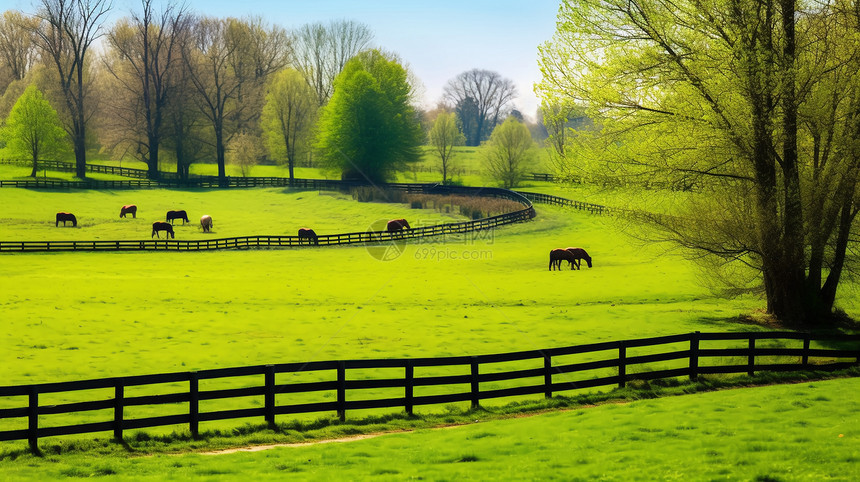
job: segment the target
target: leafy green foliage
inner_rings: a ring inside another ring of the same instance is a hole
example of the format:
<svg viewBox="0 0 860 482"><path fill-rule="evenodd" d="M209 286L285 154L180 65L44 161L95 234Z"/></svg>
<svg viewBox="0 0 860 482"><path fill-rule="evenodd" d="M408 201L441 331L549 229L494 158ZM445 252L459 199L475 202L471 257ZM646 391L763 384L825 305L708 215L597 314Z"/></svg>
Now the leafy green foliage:
<svg viewBox="0 0 860 482"><path fill-rule="evenodd" d="M334 93L328 104L322 109L318 126L319 135L317 145L321 155L321 161L330 168L342 172L343 178L382 181L393 178L394 171L420 159L420 147L425 139L414 109L410 104L411 89L407 79L407 72L399 63L377 50L371 50L359 54L348 62L335 82Z"/></svg>
<svg viewBox="0 0 860 482"><path fill-rule="evenodd" d="M7 149L11 154L31 159L33 163L31 177L36 175L38 160L50 157L63 151L65 144L66 133L62 126L57 113L36 86L31 84L25 90L14 105L4 126L0 132L0 136L5 140Z"/></svg>
<svg viewBox="0 0 860 482"><path fill-rule="evenodd" d="M529 129L513 117L509 117L506 121L495 128L487 144L487 149L484 153L486 166L492 177L506 188L514 188L522 181L527 171L534 162L536 155L534 151L534 144Z"/></svg>
<svg viewBox="0 0 860 482"><path fill-rule="evenodd" d="M441 112L437 117L429 133L430 143L435 152L439 158L439 167L443 176L442 180L443 184L447 182L450 169L452 168L451 161L454 154L454 147L465 144L465 135L462 133L457 125L457 118L456 114L445 112Z"/></svg>
<svg viewBox="0 0 860 482"><path fill-rule="evenodd" d="M687 199L678 217L640 216L655 228L648 238L674 243L702 261L714 282L731 292L756 291L765 294L768 312L792 324L823 324L830 318L843 272L855 271L860 259L850 253L856 249L860 192L860 158L855 147L860 121L859 43L860 13L850 2L828 2L811 9L806 2L782 1L739 2L728 9L724 1L674 1L580 0L562 4L555 37L540 48L543 79L539 87L545 106L584 105L602 130L576 133L564 140L563 154L573 167L585 169L594 179L643 185L658 182L702 194Z"/></svg>

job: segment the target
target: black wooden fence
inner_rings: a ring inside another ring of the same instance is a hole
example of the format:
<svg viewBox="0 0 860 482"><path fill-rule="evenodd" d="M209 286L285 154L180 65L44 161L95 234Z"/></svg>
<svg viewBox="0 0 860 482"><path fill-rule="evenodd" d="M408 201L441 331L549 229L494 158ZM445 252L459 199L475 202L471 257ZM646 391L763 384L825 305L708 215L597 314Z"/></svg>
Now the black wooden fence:
<svg viewBox="0 0 860 482"><path fill-rule="evenodd" d="M343 421L348 410L401 407L411 415L416 406L470 402L472 407L478 407L483 399L541 394L547 397L572 390L606 386L624 387L630 381L687 377L691 379L710 374L754 373L764 371L835 370L857 365L860 360L860 335L825 335L797 332L695 333L684 334L490 355L441 357L436 358L347 360L279 364L17 386L0 387L0 400L8 407L14 398L28 400L22 407L0 409L0 419L26 419L26 428L0 431L0 441L28 440L31 448L36 451L39 438L64 435L111 431L118 441L126 430L185 424L193 436L197 436L200 422L244 418L260 418L273 425L278 415L324 412L335 412ZM100 422L42 427L40 416L83 413L97 410L112 410L112 416ZM114 397L57 404L40 404L40 395L69 393L112 388ZM262 396L262 407L201 411L199 402ZM139 418L125 418L125 409L130 407L170 405L175 413L178 404L188 404L183 413ZM335 400L309 403L276 404L276 397L313 392L332 392ZM259 384L248 387L200 390L200 381L238 377ZM297 383L276 383L276 375L308 372L331 373L321 381ZM126 388L163 385L172 390L180 383L188 387L177 392L152 395L125 396ZM402 377L358 379L347 374L369 369L402 369ZM402 389L402 395L388 398L367 398L367 389ZM429 395L415 394L423 387L448 387L453 393ZM533 367L498 371L499 364L529 361ZM601 353L604 357L571 363L565 356ZM452 374L418 376L429 367L446 370ZM741 348L710 347L714 342L741 342ZM516 380L516 386L488 389L487 384ZM635 349L659 347L637 355ZM761 346L764 341L777 342L779 346ZM676 368L666 368L667 361L675 361ZM788 343L796 343L796 347L784 347ZM590 371L592 376L576 376ZM605 370L594 377L594 370ZM822 342L832 346L824 349Z"/></svg>
<svg viewBox="0 0 860 482"><path fill-rule="evenodd" d="M604 205L596 204L572 200L556 196L540 193L516 191L534 203L548 204L562 206L590 212L592 214L607 214L614 210Z"/></svg>

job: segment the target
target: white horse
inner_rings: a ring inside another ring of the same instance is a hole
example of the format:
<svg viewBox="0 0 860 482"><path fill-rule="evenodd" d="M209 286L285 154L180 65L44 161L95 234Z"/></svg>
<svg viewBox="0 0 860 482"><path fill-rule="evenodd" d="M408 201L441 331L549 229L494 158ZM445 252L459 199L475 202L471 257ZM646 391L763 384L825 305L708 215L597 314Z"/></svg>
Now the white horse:
<svg viewBox="0 0 860 482"><path fill-rule="evenodd" d="M200 220L201 226L203 230L203 232L210 232L213 225L213 221L211 216L209 215L203 215Z"/></svg>

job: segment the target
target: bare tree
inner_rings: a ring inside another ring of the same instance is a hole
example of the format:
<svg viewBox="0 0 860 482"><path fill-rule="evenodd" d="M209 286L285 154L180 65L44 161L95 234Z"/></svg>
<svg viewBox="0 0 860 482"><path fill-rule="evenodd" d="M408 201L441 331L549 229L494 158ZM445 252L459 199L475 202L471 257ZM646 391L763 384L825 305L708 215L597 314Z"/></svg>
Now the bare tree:
<svg viewBox="0 0 860 482"><path fill-rule="evenodd" d="M447 83L444 89L444 95L447 100L452 103L461 121L462 129L467 138L467 145L476 146L488 137L492 131L507 115L507 108L509 104L516 96L516 90L513 82L492 71L476 69L461 73Z"/></svg>
<svg viewBox="0 0 860 482"><path fill-rule="evenodd" d="M60 90L69 118L66 128L72 138L76 161L76 175L82 178L86 177L86 127L88 119L87 102L88 93L87 84L88 53L92 43L102 35L101 27L111 7L109 0L41 0L41 7L36 15L40 20L39 25L35 32L37 40L46 57L56 68Z"/></svg>
<svg viewBox="0 0 860 482"><path fill-rule="evenodd" d="M147 165L149 178L158 178L160 144L164 135L164 120L167 104L173 93L173 85L177 76L175 71L182 67L179 45L182 37L188 34L189 22L184 7L169 2L160 13L154 12L152 0L142 0L142 13L132 15L131 19L119 22L107 36L112 55L105 62L107 70L126 93L124 105L119 107L125 114L116 117L125 121L123 129L135 145L135 151Z"/></svg>
<svg viewBox="0 0 860 482"><path fill-rule="evenodd" d="M328 25L317 23L304 25L296 33L296 43L294 64L317 94L318 106L325 105L332 94L334 78L340 73L347 61L359 52L369 47L373 39L373 33L366 25L350 20L331 21Z"/></svg>
<svg viewBox="0 0 860 482"><path fill-rule="evenodd" d="M4 92L10 82L23 79L38 59L38 50L35 43L35 37L36 21L17 11L10 10L3 13L0 19L0 95Z"/></svg>
<svg viewBox="0 0 860 482"><path fill-rule="evenodd" d="M292 42L285 29L276 25L268 26L261 17L250 17L246 19L228 19L228 28L226 33L230 44L235 46L228 57L228 62L238 82L236 95L237 107L233 113L236 131L259 131L259 119L264 102L266 82L269 76L287 66L292 56Z"/></svg>

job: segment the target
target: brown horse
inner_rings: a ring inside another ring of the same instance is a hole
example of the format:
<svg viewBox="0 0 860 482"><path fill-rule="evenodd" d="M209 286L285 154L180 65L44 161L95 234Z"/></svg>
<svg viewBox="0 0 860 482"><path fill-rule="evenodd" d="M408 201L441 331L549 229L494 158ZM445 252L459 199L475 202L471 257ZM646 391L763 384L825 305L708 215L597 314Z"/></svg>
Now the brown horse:
<svg viewBox="0 0 860 482"><path fill-rule="evenodd" d="M391 233L407 229L411 229L409 223L404 219L396 219L394 220L390 220L387 224L387 231Z"/></svg>
<svg viewBox="0 0 860 482"><path fill-rule="evenodd" d="M299 244L301 245L303 239L307 239L309 244L313 243L314 245L318 245L318 237L314 230L307 228L300 228L298 231Z"/></svg>
<svg viewBox="0 0 860 482"><path fill-rule="evenodd" d="M170 237L175 239L175 234L173 230L173 226L169 223L165 222L154 222L152 226L152 236L158 236L160 239L159 231L167 231L166 238Z"/></svg>
<svg viewBox="0 0 860 482"><path fill-rule="evenodd" d="M126 217L126 214L132 214L133 218L136 218L137 206L135 205L124 205L121 209L120 218L122 218Z"/></svg>
<svg viewBox="0 0 860 482"><path fill-rule="evenodd" d="M203 215L200 220L201 226L203 230L203 232L210 232L213 225L213 221L210 215Z"/></svg>
<svg viewBox="0 0 860 482"><path fill-rule="evenodd" d="M174 211L172 210L167 212L166 217L166 221L172 224L174 219L182 219L184 224L189 221L187 215L186 211L182 210L178 210Z"/></svg>
<svg viewBox="0 0 860 482"><path fill-rule="evenodd" d="M55 227L58 227L60 221L64 222L63 223L65 227L68 220L73 223L73 227L76 227L77 223L76 217L72 213L64 212L56 212L56 218Z"/></svg>
<svg viewBox="0 0 860 482"><path fill-rule="evenodd" d="M583 258L586 262L588 267L591 268L592 266L592 258L588 254L583 248L573 247L569 247L565 249L572 254L573 258L571 269L573 269L573 266L575 263L576 269L580 269L581 265L581 261Z"/></svg>
<svg viewBox="0 0 860 482"><path fill-rule="evenodd" d="M550 253L549 270L557 269L561 271L561 261L568 261L571 265L571 269L573 269L573 254L569 251L565 249L556 248L558 249L552 249Z"/></svg>

